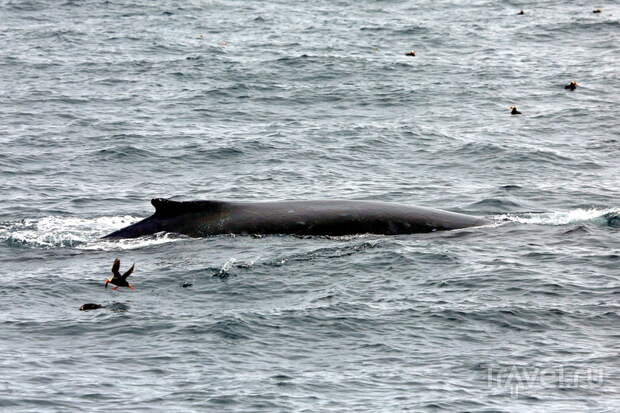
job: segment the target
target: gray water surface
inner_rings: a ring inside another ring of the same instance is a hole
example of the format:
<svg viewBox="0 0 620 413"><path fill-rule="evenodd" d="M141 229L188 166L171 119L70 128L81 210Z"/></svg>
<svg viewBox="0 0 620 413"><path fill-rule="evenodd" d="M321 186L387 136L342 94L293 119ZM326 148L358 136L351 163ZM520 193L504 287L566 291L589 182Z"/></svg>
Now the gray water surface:
<svg viewBox="0 0 620 413"><path fill-rule="evenodd" d="M616 412L620 406L619 350L620 295L619 106L620 6L611 0L598 3L599 15L588 2L396 1L65 1L0 1L0 259L0 326L0 411L110 411L377 412L417 411L476 412ZM194 240L170 233L113 243L98 238L153 213L148 200L157 197L191 200L371 199L446 209L491 218L493 225L449 232L400 236L363 235L339 238L274 236L258 238L228 235ZM115 256L121 258L123 271L135 261L134 291L103 289ZM81 313L79 306L89 302L107 305L105 309ZM573 93L562 87L573 79L580 85ZM507 107L516 104L523 115L511 116Z"/></svg>

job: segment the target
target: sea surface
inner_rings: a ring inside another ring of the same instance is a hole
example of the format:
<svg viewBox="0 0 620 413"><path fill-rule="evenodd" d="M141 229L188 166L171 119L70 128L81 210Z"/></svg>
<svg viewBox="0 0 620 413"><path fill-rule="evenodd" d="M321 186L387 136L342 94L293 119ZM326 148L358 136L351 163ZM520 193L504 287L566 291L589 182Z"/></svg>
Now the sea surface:
<svg viewBox="0 0 620 413"><path fill-rule="evenodd" d="M0 412L191 412L616 412L620 410L620 4L616 1L385 1L0 0ZM151 197L256 201L320 199L378 200L445 209L490 218L492 225L461 230L402 236L359 235L346 237L222 236L193 239L165 232L134 240L102 241L99 237L152 214ZM135 261L134 291L103 288L116 256L123 271ZM106 305L100 310L78 311L85 302ZM575 92L563 89L572 79L579 83ZM523 114L512 116L508 108L514 104Z"/></svg>

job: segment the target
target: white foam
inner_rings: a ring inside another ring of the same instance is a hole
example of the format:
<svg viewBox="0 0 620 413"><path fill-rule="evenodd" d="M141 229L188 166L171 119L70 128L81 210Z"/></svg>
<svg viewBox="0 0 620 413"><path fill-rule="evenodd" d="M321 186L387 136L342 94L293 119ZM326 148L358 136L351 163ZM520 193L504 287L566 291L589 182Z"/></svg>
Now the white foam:
<svg viewBox="0 0 620 413"><path fill-rule="evenodd" d="M51 248L64 247L76 247L115 229L136 222L140 218L129 216L107 216L89 219L85 218L54 216L49 216L36 219L26 219L11 223L3 223L0 227L0 240L25 247Z"/></svg>
<svg viewBox="0 0 620 413"><path fill-rule="evenodd" d="M179 241L187 238L181 235L162 232L143 237L127 239L115 239L113 240L97 239L77 247L80 249L89 250L103 250L107 251L112 250L126 250L137 249L149 246L164 244Z"/></svg>
<svg viewBox="0 0 620 413"><path fill-rule="evenodd" d="M602 209L576 209L572 210L546 213L526 214L517 215L509 214L504 214L493 217L498 220L506 220L526 224L545 225L558 226L594 220L604 216L609 213L620 214L620 208Z"/></svg>
<svg viewBox="0 0 620 413"><path fill-rule="evenodd" d="M10 244L27 248L60 248L64 247L95 250L130 249L139 248L150 245L155 245L182 239L170 234L157 234L153 236L128 240L117 240L113 242L99 239L100 237L120 228L130 225L140 220L140 217L128 216L107 216L92 218L85 218L54 216L49 216L36 219L26 219L16 222L7 222L0 224L0 242L6 242Z"/></svg>

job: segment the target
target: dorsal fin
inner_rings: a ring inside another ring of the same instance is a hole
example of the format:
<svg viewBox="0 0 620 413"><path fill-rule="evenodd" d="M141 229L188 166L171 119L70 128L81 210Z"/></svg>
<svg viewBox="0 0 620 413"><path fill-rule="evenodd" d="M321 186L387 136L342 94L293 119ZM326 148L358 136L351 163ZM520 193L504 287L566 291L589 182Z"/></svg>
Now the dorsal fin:
<svg viewBox="0 0 620 413"><path fill-rule="evenodd" d="M215 211L219 209L224 202L218 201L175 201L163 198L156 198L151 200L151 204L155 207L155 211L154 216L159 217L171 217L190 213Z"/></svg>

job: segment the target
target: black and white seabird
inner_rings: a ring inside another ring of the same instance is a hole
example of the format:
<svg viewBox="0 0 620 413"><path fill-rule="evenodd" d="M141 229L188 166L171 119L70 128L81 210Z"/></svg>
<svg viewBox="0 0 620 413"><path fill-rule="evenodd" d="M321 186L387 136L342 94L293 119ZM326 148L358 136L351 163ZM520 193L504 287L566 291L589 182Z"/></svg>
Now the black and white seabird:
<svg viewBox="0 0 620 413"><path fill-rule="evenodd" d="M573 91L576 89L577 85L578 85L576 81L571 81L569 84L564 86L565 89Z"/></svg>
<svg viewBox="0 0 620 413"><path fill-rule="evenodd" d="M106 289L109 283L116 285L116 287L112 287L113 290L115 290L119 287L127 287L131 289L136 289L132 285L127 282L127 278L131 275L134 270L135 262L122 276L119 271L120 267L120 259L116 258L113 263L112 270L113 276L105 280L105 287Z"/></svg>

